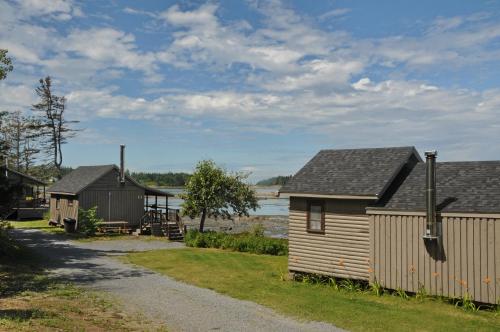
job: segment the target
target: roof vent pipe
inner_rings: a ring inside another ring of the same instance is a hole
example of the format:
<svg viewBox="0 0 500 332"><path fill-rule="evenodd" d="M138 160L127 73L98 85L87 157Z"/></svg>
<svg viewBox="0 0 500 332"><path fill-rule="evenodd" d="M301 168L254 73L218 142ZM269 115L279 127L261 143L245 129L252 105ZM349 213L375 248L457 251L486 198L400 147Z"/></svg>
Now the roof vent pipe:
<svg viewBox="0 0 500 332"><path fill-rule="evenodd" d="M436 163L437 151L425 151L426 161L426 232L423 239L428 239L433 240L438 238L437 226L436 205Z"/></svg>
<svg viewBox="0 0 500 332"><path fill-rule="evenodd" d="M120 147L120 183L125 183L125 160L124 162L125 154L125 145L121 144Z"/></svg>

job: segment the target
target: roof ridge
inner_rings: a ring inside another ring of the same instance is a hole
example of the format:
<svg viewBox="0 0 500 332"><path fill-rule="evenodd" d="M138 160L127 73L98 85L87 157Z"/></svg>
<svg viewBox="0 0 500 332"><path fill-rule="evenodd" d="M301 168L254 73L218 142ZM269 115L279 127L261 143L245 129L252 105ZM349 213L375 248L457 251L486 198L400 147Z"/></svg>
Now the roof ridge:
<svg viewBox="0 0 500 332"><path fill-rule="evenodd" d="M320 152L325 151L345 151L364 150L379 150L398 149L416 149L415 146L394 146L390 147L377 147L357 148L346 148L338 149L334 148L328 149L321 149Z"/></svg>

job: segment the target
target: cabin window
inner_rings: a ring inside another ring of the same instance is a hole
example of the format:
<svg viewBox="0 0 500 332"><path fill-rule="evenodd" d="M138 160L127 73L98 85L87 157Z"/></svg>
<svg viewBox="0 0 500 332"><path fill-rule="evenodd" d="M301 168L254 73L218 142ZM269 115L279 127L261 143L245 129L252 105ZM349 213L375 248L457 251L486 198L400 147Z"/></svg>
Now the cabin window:
<svg viewBox="0 0 500 332"><path fill-rule="evenodd" d="M324 202L320 201L312 201L308 203L307 224L307 230L310 232L324 233L325 227L325 219L324 206Z"/></svg>
<svg viewBox="0 0 500 332"><path fill-rule="evenodd" d="M60 199L58 196L56 199L56 209L60 209Z"/></svg>
<svg viewBox="0 0 500 332"><path fill-rule="evenodd" d="M68 199L68 207L73 207L73 199Z"/></svg>

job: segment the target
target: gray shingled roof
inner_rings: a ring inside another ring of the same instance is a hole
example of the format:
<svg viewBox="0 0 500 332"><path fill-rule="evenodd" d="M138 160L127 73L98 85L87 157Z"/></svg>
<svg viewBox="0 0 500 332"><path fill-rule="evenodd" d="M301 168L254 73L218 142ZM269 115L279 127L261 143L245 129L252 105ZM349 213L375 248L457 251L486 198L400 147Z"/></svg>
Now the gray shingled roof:
<svg viewBox="0 0 500 332"><path fill-rule="evenodd" d="M114 169L118 171L120 169L115 165L100 165L96 166L81 166L65 176L48 189L48 193L60 193L77 194L110 171ZM157 195L173 197L173 195L167 192L162 191L158 189L148 187L141 184L134 179L127 175L126 178L139 187L144 189L146 195Z"/></svg>
<svg viewBox="0 0 500 332"><path fill-rule="evenodd" d="M391 147L389 148L349 149L337 150L322 150L315 156L285 185L280 189L280 193L322 194L331 195L374 196L381 196L402 167L413 154L421 161L420 157L414 147Z"/></svg>
<svg viewBox="0 0 500 332"><path fill-rule="evenodd" d="M1 172L5 172L5 169L7 169L7 172L17 175L25 179L29 183L36 185L40 185L44 186L47 185L45 182L27 174L19 172L10 168L4 166L0 166L0 170Z"/></svg>
<svg viewBox="0 0 500 332"><path fill-rule="evenodd" d="M48 190L49 193L53 192L74 194L78 194L82 190L116 167L115 165L100 165L98 166L81 166L76 169L68 174L51 186Z"/></svg>
<svg viewBox="0 0 500 332"><path fill-rule="evenodd" d="M500 212L500 161L476 161L472 162L447 162L437 163L436 175L437 179L436 185L438 210L445 212L463 212L496 213ZM425 180L426 174L425 163L419 163L405 180L399 189L385 205L383 209L418 211L425 211Z"/></svg>

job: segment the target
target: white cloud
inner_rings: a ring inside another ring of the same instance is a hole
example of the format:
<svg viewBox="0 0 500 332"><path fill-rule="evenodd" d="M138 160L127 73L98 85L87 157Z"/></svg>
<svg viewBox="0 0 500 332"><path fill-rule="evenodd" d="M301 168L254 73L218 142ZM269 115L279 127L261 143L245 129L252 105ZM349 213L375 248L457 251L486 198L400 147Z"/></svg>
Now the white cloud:
<svg viewBox="0 0 500 332"><path fill-rule="evenodd" d="M351 9L347 8L338 8L326 12L318 17L321 20L329 19L330 18L334 18L345 15L351 11Z"/></svg>
<svg viewBox="0 0 500 332"><path fill-rule="evenodd" d="M277 1L255 3L253 8L261 14L262 22L254 27L246 21L226 21L220 18L223 13L216 4L210 3L189 10L177 4L157 14L125 7L125 13L145 16L168 27L170 40L150 51L144 51L133 34L116 27L92 27L58 31L46 25L38 26L15 13L7 3L0 3L0 18L9 28L0 33L0 43L6 46L25 71L40 67L64 81L67 90L68 108L73 116L83 120L99 118L122 118L160 123L175 123L177 127L192 127L204 132L237 131L261 132L279 134L299 131L352 140L352 144L389 144L394 136L407 140L408 144L425 144L435 138L450 145L460 141L477 142L498 136L500 100L498 90L480 91L444 88L429 81L408 79L407 70L433 70L449 67L453 68L497 60L500 53L495 43L500 37L500 25L483 14L436 19L419 35L392 35L382 38L356 38L346 32L322 30L312 18L300 15ZM102 88L107 81L135 72L154 82L160 81L163 65L176 69L200 71L223 86L209 91L188 90L153 84L149 86L153 98L129 97L112 88ZM32 89L16 82L14 86L3 83L0 100L9 107L25 107L33 97ZM55 2L46 15L76 15L74 5L67 7L72 2ZM244 63L242 74L237 73L238 86L224 78ZM346 14L348 9L336 9L323 15L322 19L333 18ZM393 67L395 72L387 74L377 71L379 66ZM9 101L14 94L18 100L11 105Z"/></svg>
<svg viewBox="0 0 500 332"><path fill-rule="evenodd" d="M49 17L57 20L66 21L75 16L83 16L83 13L79 7L75 5L73 1L69 0L17 0L17 12L26 18L36 16L44 18Z"/></svg>
<svg viewBox="0 0 500 332"><path fill-rule="evenodd" d="M135 71L142 71L148 76L157 79L156 73L157 68L155 63L156 59L154 53L145 53L138 50L135 44L135 37L131 34L111 28L94 28L87 30L74 30L63 40L59 44L60 51L68 53L73 52L79 56L104 65L109 68L125 68Z"/></svg>
<svg viewBox="0 0 500 332"><path fill-rule="evenodd" d="M4 82L0 82L0 111L7 111L26 110L30 108L36 101L33 89L31 87L24 85L10 85Z"/></svg>
<svg viewBox="0 0 500 332"><path fill-rule="evenodd" d="M165 21L171 24L178 26L183 26L188 27L199 26L205 29L215 30L217 26L217 19L215 13L218 7L215 4L207 3L192 11L184 11L180 10L179 6L175 5L160 14L159 17L165 19Z"/></svg>

